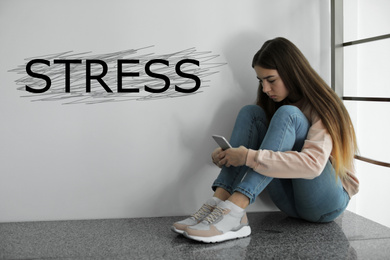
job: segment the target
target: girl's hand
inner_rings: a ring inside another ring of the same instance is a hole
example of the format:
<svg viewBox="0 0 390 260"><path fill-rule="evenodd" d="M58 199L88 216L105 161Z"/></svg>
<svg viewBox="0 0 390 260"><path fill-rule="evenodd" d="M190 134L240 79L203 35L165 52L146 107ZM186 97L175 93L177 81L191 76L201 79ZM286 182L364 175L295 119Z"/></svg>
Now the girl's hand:
<svg viewBox="0 0 390 260"><path fill-rule="evenodd" d="M222 168L223 164L220 164L220 155L222 151L223 153L223 150L219 147L217 148L213 151L211 158L212 156L212 159L213 163L219 167L220 168Z"/></svg>
<svg viewBox="0 0 390 260"><path fill-rule="evenodd" d="M235 167L245 165L246 161L247 154L249 150L245 147L241 146L237 148L230 148L226 150L222 151L218 153L218 159L219 157L218 165L224 165L227 167L233 166Z"/></svg>

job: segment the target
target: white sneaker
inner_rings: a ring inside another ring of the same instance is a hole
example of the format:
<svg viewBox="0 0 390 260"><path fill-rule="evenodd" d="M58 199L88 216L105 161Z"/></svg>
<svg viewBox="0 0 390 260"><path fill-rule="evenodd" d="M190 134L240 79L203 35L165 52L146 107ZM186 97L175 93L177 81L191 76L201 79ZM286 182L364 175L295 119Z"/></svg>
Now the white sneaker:
<svg viewBox="0 0 390 260"><path fill-rule="evenodd" d="M211 243L220 242L232 239L247 237L251 234L251 229L249 225L247 216L245 211L237 213L230 209L228 205L224 202L220 202L210 215L209 215L201 222L195 225L191 226L187 226L183 235L191 239L207 243Z"/></svg>
<svg viewBox="0 0 390 260"><path fill-rule="evenodd" d="M211 198L204 204L203 204L201 208L195 213L192 216L181 221L175 222L171 228L171 230L177 233L182 234L183 234L184 230L189 226L195 225L202 221L203 220L214 210L216 206L216 201Z"/></svg>

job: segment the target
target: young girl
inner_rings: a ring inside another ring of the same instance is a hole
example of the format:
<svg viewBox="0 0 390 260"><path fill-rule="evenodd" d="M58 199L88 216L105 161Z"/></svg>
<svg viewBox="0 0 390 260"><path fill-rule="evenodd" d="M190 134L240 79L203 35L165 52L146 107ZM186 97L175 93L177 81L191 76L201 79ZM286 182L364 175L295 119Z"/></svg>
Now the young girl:
<svg viewBox="0 0 390 260"><path fill-rule="evenodd" d="M359 183L354 173L353 159L357 149L355 133L348 113L341 100L335 93L313 69L298 48L285 38L277 38L266 42L255 55L252 64L259 82L257 105L249 105L242 108L237 117L230 141L233 148L225 150L217 147L212 154L212 161L222 169L212 186L215 193L195 214L185 220L174 223L171 229L192 239L209 243L249 236L251 232L245 210L266 187L272 200L278 208L289 216L312 222L331 222L345 210L351 197L358 192Z"/></svg>

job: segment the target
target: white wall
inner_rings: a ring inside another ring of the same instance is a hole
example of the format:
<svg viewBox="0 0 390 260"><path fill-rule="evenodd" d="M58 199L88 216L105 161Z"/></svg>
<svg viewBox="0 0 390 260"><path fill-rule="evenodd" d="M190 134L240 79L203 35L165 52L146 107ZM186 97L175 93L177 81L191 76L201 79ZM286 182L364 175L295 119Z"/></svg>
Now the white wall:
<svg viewBox="0 0 390 260"><path fill-rule="evenodd" d="M390 39L343 48L345 52L345 96L374 97L390 97L390 84L386 78L390 67ZM385 162L390 162L390 154L388 150L390 143L388 136L390 125L388 118L390 103L370 102L353 102L347 101L346 105L353 115L361 157L362 156ZM349 210L382 224L390 227L390 211L385 202L390 196L388 185L390 181L390 169L385 167L377 166L356 160L357 173L361 184L360 191L353 199ZM344 10L345 18L344 23L345 41L361 39L389 33L390 18L387 11L390 7L390 2L385 0L344 0Z"/></svg>
<svg viewBox="0 0 390 260"><path fill-rule="evenodd" d="M44 0L28 1L2 0L0 4L0 120L2 124L0 132L0 222L19 221L143 217L192 214L212 193L210 186L219 171L212 163L209 156L216 146L210 136L216 133L229 137L239 108L255 100L257 81L250 65L252 57L266 39L283 36L295 42L322 76L329 82L330 70L329 2L320 0L236 1L231 0L167 1L152 0L144 1L74 1L52 1ZM8 71L26 64L27 58L69 51L76 53L91 52L85 56L152 46L141 54L153 52L156 56L192 48L218 55L212 62L227 63L201 83L206 86L195 95L146 101L109 102L89 105L85 104L65 105L66 100L48 101L36 101L38 96L18 90L15 81L24 76ZM276 210L264 193L250 210Z"/></svg>

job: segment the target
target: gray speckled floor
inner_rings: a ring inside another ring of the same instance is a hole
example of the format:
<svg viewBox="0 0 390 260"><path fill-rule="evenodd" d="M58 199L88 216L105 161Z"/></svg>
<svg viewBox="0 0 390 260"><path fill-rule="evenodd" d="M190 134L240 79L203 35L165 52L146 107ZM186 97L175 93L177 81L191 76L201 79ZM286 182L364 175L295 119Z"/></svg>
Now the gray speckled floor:
<svg viewBox="0 0 390 260"><path fill-rule="evenodd" d="M280 212L247 213L253 233L250 237L216 244L204 244L189 240L169 230L173 222L182 219L182 217L170 217L127 219L64 221L42 222L0 223L0 259L7 259L180 259L331 259L390 259L390 229L347 211L334 222L326 224L313 224L287 217Z"/></svg>

